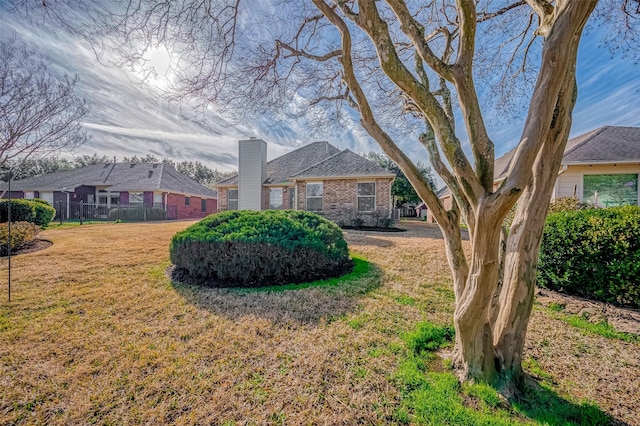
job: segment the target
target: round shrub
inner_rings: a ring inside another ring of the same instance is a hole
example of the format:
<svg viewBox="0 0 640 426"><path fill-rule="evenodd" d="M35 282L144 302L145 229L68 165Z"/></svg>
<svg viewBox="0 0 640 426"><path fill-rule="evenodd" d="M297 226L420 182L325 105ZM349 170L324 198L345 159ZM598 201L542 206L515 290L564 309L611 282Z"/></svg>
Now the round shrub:
<svg viewBox="0 0 640 426"><path fill-rule="evenodd" d="M28 222L33 223L41 227L46 228L55 216L56 210L45 201L38 199L11 199L11 222ZM8 222L8 206L9 202L7 199L0 201L0 222Z"/></svg>
<svg viewBox="0 0 640 426"><path fill-rule="evenodd" d="M39 199L28 200L33 203L35 214L34 223L42 228L46 228L55 216L56 212L55 208L50 205L47 201Z"/></svg>
<svg viewBox="0 0 640 426"><path fill-rule="evenodd" d="M174 236L170 246L171 260L178 270L209 285L223 287L229 286L254 287L305 282L339 276L351 270L352 262L349 258L347 245L340 228L334 223L316 214L303 211L285 210L263 211L227 211L209 216Z"/></svg>
<svg viewBox="0 0 640 426"><path fill-rule="evenodd" d="M561 212L550 215L547 219L541 247L538 268L538 284L543 287L566 292L619 305L640 307L640 207L633 206L604 209L593 209Z"/></svg>

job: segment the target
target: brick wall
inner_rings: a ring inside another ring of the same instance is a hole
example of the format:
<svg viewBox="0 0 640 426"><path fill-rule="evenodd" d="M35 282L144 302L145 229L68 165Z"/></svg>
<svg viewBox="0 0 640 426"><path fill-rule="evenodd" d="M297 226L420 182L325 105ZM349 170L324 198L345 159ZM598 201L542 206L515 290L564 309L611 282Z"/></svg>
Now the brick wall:
<svg viewBox="0 0 640 426"><path fill-rule="evenodd" d="M341 225L354 225L354 221L358 220L362 220L363 224L369 226L379 226L379 219L388 218L390 214L390 208L391 198L390 193L391 179L375 179L376 187L376 210L373 212L357 212L357 188L358 180L352 179L323 180L323 211L319 213L331 220ZM297 182L298 200L298 209L302 210L306 210L306 182Z"/></svg>
<svg viewBox="0 0 640 426"><path fill-rule="evenodd" d="M207 199L207 212L201 212L201 198L192 196L190 199L190 205L185 205L185 196L178 194L168 194L167 199L167 206L176 206L177 212L177 219L202 218L217 211L217 200L213 199Z"/></svg>
<svg viewBox="0 0 640 426"><path fill-rule="evenodd" d="M217 189L218 197L217 201L218 203L218 210L216 211L223 211L227 210L228 204L227 199L228 201L227 195L228 197L228 188L219 188Z"/></svg>

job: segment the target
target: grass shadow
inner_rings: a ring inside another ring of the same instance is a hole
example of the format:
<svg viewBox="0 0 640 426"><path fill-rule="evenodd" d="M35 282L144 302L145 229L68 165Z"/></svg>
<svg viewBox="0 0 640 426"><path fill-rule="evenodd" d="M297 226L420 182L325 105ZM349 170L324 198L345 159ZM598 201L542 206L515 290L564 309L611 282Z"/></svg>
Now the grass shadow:
<svg viewBox="0 0 640 426"><path fill-rule="evenodd" d="M203 287L172 281L173 288L190 303L200 308L233 320L248 316L252 316L269 320L275 324L285 324L293 322L305 324L317 324L355 311L358 307L358 300L366 294L382 285L382 272L380 268L362 258L354 256L354 270L342 277L306 283L250 289L216 288Z"/></svg>
<svg viewBox="0 0 640 426"><path fill-rule="evenodd" d="M627 423L615 418L604 412L595 404L587 402L577 403L571 402L545 387L529 377L526 381L522 394L509 401L513 408L526 417L540 424L559 425L627 425Z"/></svg>

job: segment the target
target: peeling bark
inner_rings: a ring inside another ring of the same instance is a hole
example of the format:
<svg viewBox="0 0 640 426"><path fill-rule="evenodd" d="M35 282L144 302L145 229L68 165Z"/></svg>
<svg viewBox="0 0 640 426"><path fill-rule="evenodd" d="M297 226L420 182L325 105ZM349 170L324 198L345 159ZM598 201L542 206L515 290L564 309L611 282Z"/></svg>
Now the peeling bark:
<svg viewBox="0 0 640 426"><path fill-rule="evenodd" d="M508 389L517 384L522 375L521 362L528 323L532 308L536 276L536 265L543 226L553 187L569 132L575 96L575 67L578 43L583 27L598 0L571 2L559 0L555 6L536 0L529 1L535 12L540 14L541 30L546 36L539 73L519 146L513 159L507 178L497 190L493 190L493 145L486 132L472 76L476 18L475 3L469 0L457 0L460 31L455 61L449 64L430 49L422 28L414 19L402 0L387 0L397 17L400 27L415 46L416 56L438 74L442 83L451 82L456 90L476 163L474 169L462 150L446 108L424 84L407 69L397 52L386 22L380 16L375 0L357 0L357 14L341 1L333 8L322 0L312 1L340 32L342 41L340 60L344 70L344 80L358 105L364 127L388 156L398 164L427 205L433 212L444 235L447 257L453 277L456 302L454 321L456 332L454 363L462 379L502 384ZM350 30L339 11L368 35L376 49L381 68L392 82L405 94L427 122L427 130L420 140L431 155L434 168L443 176L469 227L471 254L468 262L463 249L459 226L459 209L447 211L426 183L421 181L411 161L377 122L354 71ZM519 204L514 221L506 240L501 224L505 216L519 198ZM448 164L441 161L440 152Z"/></svg>

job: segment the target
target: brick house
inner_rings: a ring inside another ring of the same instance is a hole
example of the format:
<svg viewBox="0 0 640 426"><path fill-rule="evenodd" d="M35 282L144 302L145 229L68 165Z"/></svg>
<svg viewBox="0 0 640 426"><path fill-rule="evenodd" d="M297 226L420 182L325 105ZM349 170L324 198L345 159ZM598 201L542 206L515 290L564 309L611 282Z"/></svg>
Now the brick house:
<svg viewBox="0 0 640 426"><path fill-rule="evenodd" d="M353 225L360 224L376 226L391 215L391 186L395 175L371 161L347 149L341 150L326 142L314 142L268 162L266 160L267 145L262 139L239 140L239 174L217 184L218 210L247 209L251 210L284 209L306 210L316 212L341 225Z"/></svg>
<svg viewBox="0 0 640 426"><path fill-rule="evenodd" d="M72 206L82 203L108 206L160 208L166 210L166 219L179 219L202 218L217 211L217 196L215 191L202 185L179 172L169 165L161 163L109 163L89 166L76 169L28 178L12 182L11 198L40 198L47 201L57 209L65 212L67 219Z"/></svg>
<svg viewBox="0 0 640 426"><path fill-rule="evenodd" d="M606 207L620 205L640 205L640 188L638 184L640 172L640 127L604 126L568 140L554 187L552 200L561 197L576 197L582 202L598 207ZM507 175L515 150L515 148L495 160L494 173L494 187L500 185ZM449 190L445 187L437 193L446 206L451 206L451 196ZM434 221L433 216L428 214L427 221Z"/></svg>

